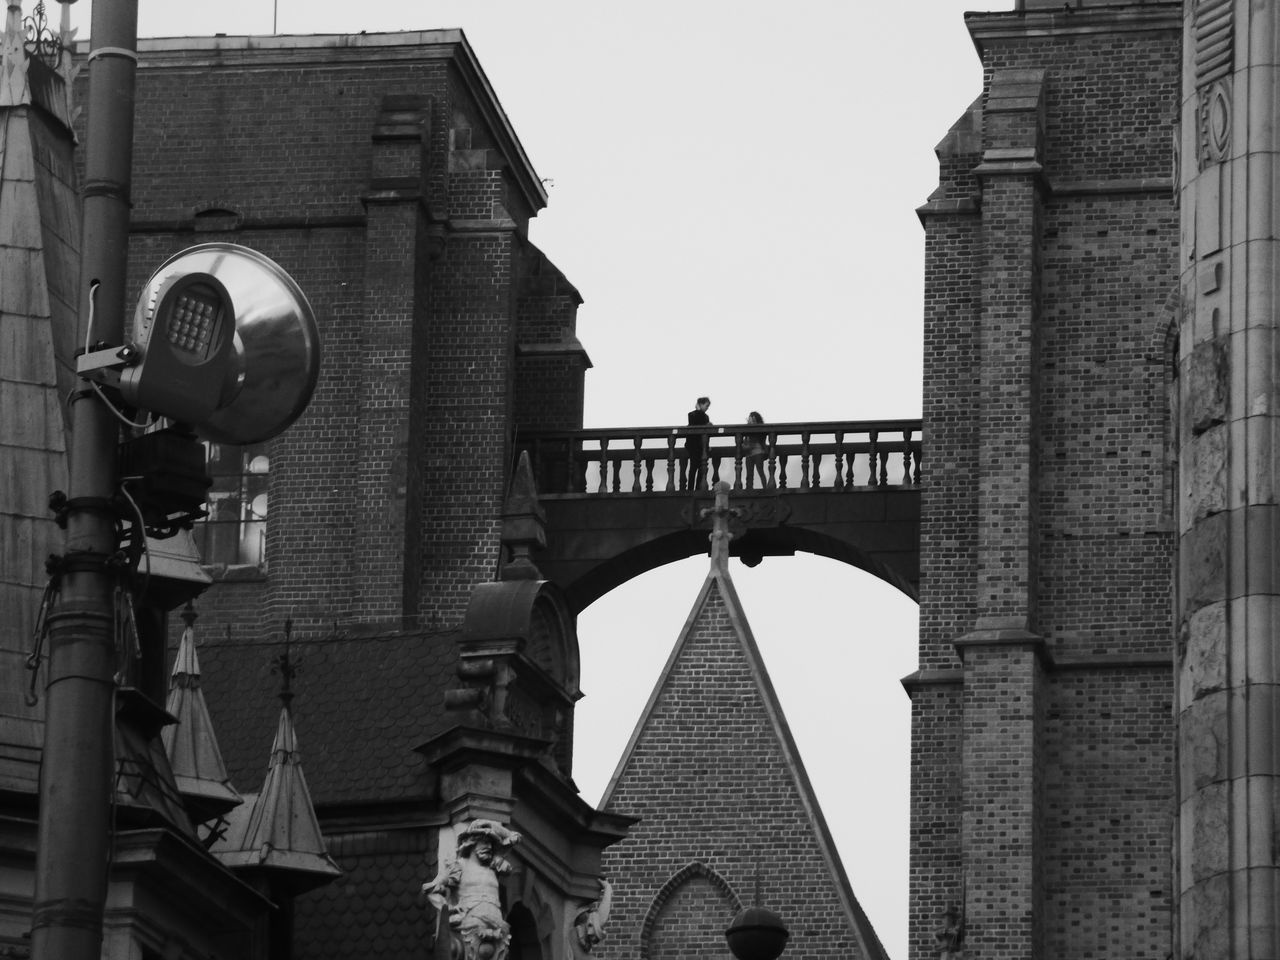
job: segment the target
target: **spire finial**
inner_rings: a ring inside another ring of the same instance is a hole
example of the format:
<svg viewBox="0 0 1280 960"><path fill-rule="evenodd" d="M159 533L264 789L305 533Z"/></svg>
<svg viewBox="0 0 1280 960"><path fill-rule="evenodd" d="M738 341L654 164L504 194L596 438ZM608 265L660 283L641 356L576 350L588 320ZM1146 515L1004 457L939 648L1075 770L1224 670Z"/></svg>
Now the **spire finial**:
<svg viewBox="0 0 1280 960"><path fill-rule="evenodd" d="M739 518L741 510L729 506L730 485L722 480L714 485L714 506L700 511L701 519L712 518L712 531L709 537L711 543L710 554L713 568L726 569L729 557L729 544L734 535L729 526L730 520Z"/></svg>
<svg viewBox="0 0 1280 960"><path fill-rule="evenodd" d="M291 686L292 679L297 675L299 668L292 660L290 656L290 650L292 627L292 618L288 617L285 622L284 629L284 649L281 655L273 661L272 671L279 673L281 677L281 686L279 697L284 707L288 709L294 696Z"/></svg>

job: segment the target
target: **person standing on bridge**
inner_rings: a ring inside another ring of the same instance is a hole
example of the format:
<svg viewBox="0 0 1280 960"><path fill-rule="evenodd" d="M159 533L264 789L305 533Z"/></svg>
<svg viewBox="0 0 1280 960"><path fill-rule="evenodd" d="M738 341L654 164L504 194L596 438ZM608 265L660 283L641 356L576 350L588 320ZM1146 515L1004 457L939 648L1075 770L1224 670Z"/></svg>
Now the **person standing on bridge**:
<svg viewBox="0 0 1280 960"><path fill-rule="evenodd" d="M753 477L758 472L761 490L766 489L767 485L764 463L766 451L767 432L763 429L743 431L743 447L745 454L746 489L753 489ZM748 425L762 428L764 423L762 416L758 411L751 411L747 419Z"/></svg>
<svg viewBox="0 0 1280 960"><path fill-rule="evenodd" d="M703 489L705 485L707 466L707 437L702 434L689 434L685 441L686 458L685 467L685 488L689 490ZM695 409L688 413L688 426L706 426L711 424L707 411L712 403L707 396L697 398Z"/></svg>

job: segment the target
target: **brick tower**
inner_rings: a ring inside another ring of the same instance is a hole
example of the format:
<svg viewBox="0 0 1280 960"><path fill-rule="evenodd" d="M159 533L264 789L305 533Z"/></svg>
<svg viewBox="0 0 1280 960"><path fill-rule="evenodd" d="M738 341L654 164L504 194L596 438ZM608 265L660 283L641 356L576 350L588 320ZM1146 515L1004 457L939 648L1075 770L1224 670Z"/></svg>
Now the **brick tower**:
<svg viewBox="0 0 1280 960"><path fill-rule="evenodd" d="M1172 180L1182 14L1180 2L1024 1L1014 11L966 16L986 76L983 93L939 144L940 186L918 212L925 227L924 414L928 450L921 539L920 670L905 681L913 706L910 957L937 957L940 940L972 957L1167 956L1175 891L1169 869L1173 777L1169 609L1174 532L1172 476L1164 467L1176 331L1177 211Z"/></svg>
<svg viewBox="0 0 1280 960"><path fill-rule="evenodd" d="M879 960L887 956L853 894L728 572L730 509L727 484L720 484L713 513L711 568L601 802L601 809L642 818L625 840L606 851L601 870L617 888L606 938L596 950L605 958L731 957L724 934L737 912L756 901L779 914L791 932L785 955L800 958L840 957Z"/></svg>

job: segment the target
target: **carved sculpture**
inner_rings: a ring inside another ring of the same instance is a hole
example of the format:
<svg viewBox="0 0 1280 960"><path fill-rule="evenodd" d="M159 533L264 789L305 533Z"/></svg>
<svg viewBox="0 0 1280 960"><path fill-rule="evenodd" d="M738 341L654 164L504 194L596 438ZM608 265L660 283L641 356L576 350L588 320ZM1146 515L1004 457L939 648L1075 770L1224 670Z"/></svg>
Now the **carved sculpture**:
<svg viewBox="0 0 1280 960"><path fill-rule="evenodd" d="M939 946L939 960L962 960L963 956L964 931L964 917L960 910L954 905L950 905L943 915L943 927L934 934Z"/></svg>
<svg viewBox="0 0 1280 960"><path fill-rule="evenodd" d="M457 856L446 861L437 876L422 886L422 892L440 914L447 908L452 939L452 960L505 960L510 945L510 929L502 915L499 892L499 878L511 870L511 864L497 853L500 848L512 846L520 840L520 834L493 820L478 819L473 821L458 837Z"/></svg>
<svg viewBox="0 0 1280 960"><path fill-rule="evenodd" d="M578 946L583 953L590 953L594 946L605 938L604 926L607 922L611 909L612 897L612 885L606 880L600 879L600 896L577 915L574 922L574 931Z"/></svg>

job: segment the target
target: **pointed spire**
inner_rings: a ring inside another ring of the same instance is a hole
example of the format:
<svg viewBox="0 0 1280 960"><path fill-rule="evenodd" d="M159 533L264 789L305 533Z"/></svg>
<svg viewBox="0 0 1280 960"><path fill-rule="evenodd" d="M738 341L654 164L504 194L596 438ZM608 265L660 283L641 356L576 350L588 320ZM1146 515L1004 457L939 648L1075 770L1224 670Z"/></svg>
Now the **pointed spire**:
<svg viewBox="0 0 1280 960"><path fill-rule="evenodd" d="M501 540L505 556L500 575L501 580L539 580L543 577L532 557L533 552L546 546L545 513L539 501L529 453L526 449L520 454L504 507L502 518Z"/></svg>
<svg viewBox="0 0 1280 960"><path fill-rule="evenodd" d="M194 623L198 616L189 601L182 615L185 625L172 672L166 709L178 722L163 729L162 738L177 784L193 821L200 823L222 816L242 803L243 799L230 783L200 684L200 671L196 650Z"/></svg>
<svg viewBox="0 0 1280 960"><path fill-rule="evenodd" d="M7 0L7 12L3 36L0 40L0 107L12 106L29 103L30 97L27 79L27 59L24 46L25 30L23 26L21 0Z"/></svg>
<svg viewBox="0 0 1280 960"><path fill-rule="evenodd" d="M299 891L324 884L342 873L327 852L303 772L291 710L294 694L290 685L298 670L290 655L292 618L286 621L285 650L276 660L275 668L281 675L280 699L282 703L265 780L246 817L237 811L224 838L211 849L227 867L271 870L281 885Z"/></svg>
<svg viewBox="0 0 1280 960"><path fill-rule="evenodd" d="M0 426L0 459L7 475L24 478L22 483L0 483L0 514L6 518L6 544L0 552L0 607L14 636L31 636L48 578L44 563L46 556L65 550L65 537L48 511L47 498L51 490L67 488L66 422L62 398L75 382L73 357L77 312L66 297L75 295L79 270L79 200L75 180L75 159L69 132L41 119L33 108L21 5L15 0L7 0L0 41L0 345L0 393L4 398ZM44 708L32 707L32 717Z"/></svg>
<svg viewBox="0 0 1280 960"><path fill-rule="evenodd" d="M281 688L278 695L285 710L289 709L294 695L291 688L292 681L299 671L299 667L291 660L290 651L292 628L293 621L291 615L286 620L284 625L285 633L283 653L273 661L272 671L279 673L281 680Z"/></svg>
<svg viewBox="0 0 1280 960"><path fill-rule="evenodd" d="M72 93L74 80L81 69L74 56L76 28L71 26L71 3L64 0L60 2L61 14L59 33L59 42L63 53L59 58L57 70L64 80L66 98L67 116L74 120L78 112L74 105Z"/></svg>

